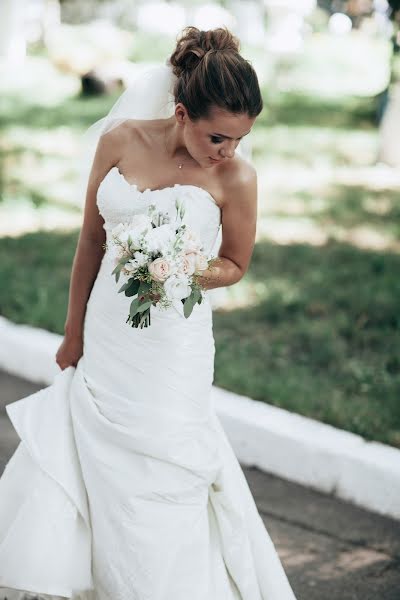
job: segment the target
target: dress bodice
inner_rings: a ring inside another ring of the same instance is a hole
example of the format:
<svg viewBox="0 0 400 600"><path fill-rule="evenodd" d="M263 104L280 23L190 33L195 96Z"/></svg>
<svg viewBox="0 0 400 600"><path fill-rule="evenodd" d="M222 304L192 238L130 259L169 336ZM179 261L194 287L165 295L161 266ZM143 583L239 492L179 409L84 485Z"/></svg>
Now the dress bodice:
<svg viewBox="0 0 400 600"><path fill-rule="evenodd" d="M185 211L184 222L198 233L202 241L204 254L209 256L216 241L221 221L221 209L208 191L198 186L187 184L178 184L160 189L140 191L135 184L130 184L120 172L117 167L113 167L107 174L99 186L97 196L97 206L105 222L103 226L106 232L106 241L108 241L112 229L118 224L127 220L137 213L145 212L150 204L156 205L157 209L174 215L176 210L175 203L177 199L184 202Z"/></svg>

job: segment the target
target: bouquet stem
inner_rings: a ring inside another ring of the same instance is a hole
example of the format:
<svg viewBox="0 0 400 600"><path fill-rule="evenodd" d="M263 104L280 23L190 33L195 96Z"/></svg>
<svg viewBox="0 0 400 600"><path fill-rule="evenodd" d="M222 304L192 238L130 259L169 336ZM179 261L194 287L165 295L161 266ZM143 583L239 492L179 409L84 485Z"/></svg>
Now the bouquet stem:
<svg viewBox="0 0 400 600"><path fill-rule="evenodd" d="M133 328L142 328L150 326L151 322L150 315L150 307L142 312L136 313L133 317L129 315L126 321L126 323L130 324Z"/></svg>

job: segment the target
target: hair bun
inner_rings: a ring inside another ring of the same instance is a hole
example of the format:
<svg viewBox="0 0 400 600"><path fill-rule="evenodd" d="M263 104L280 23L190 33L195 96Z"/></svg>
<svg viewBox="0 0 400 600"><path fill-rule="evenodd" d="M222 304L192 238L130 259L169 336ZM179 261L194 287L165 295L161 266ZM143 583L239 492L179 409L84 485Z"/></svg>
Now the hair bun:
<svg viewBox="0 0 400 600"><path fill-rule="evenodd" d="M179 78L183 72L191 72L206 55L214 51L220 51L238 53L240 49L240 41L226 28L222 27L205 31L193 26L189 26L184 28L177 42L176 48L169 59L169 61L172 66L174 74Z"/></svg>

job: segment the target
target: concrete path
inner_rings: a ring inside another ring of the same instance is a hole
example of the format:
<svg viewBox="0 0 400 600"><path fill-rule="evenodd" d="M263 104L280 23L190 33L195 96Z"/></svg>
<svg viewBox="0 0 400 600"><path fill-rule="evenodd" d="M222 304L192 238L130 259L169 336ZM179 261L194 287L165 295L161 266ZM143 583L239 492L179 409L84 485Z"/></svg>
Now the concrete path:
<svg viewBox="0 0 400 600"><path fill-rule="evenodd" d="M400 600L400 522L361 509L345 502L262 472L254 468L244 468L244 472L249 483L260 513L276 547L298 600ZM5 412L5 405L26 396L42 387L9 375L0 371L0 473L18 443L18 438Z"/></svg>

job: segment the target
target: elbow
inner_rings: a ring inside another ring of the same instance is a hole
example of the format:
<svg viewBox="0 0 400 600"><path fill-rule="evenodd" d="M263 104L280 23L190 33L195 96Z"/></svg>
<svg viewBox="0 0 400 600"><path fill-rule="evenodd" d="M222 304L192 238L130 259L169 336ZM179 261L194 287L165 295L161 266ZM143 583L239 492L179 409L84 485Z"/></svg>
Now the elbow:
<svg viewBox="0 0 400 600"><path fill-rule="evenodd" d="M231 285L237 283L242 279L248 269L244 268L236 263L234 263L234 269L232 275L231 281Z"/></svg>

